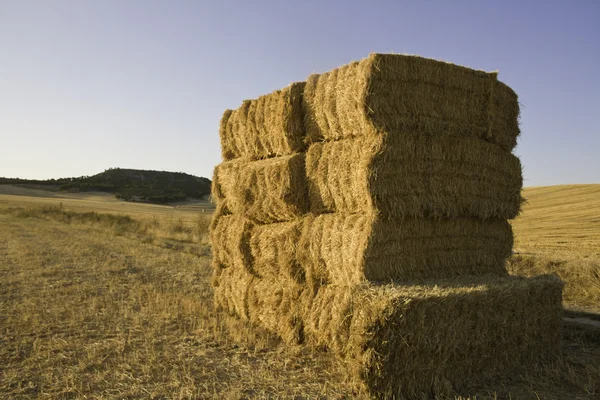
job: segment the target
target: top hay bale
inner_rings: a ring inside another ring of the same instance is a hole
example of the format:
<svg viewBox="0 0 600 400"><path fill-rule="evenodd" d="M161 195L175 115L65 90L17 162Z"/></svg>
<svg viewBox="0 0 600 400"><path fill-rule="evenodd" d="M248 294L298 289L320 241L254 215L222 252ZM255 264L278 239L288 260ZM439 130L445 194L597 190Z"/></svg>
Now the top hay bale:
<svg viewBox="0 0 600 400"><path fill-rule="evenodd" d="M497 74L474 70L452 64L414 56L386 54L372 54L367 58L344 66L326 73L309 77L304 91L303 100L308 142L335 140L351 136L379 133L398 134L421 134L463 136L474 136L497 144L509 152L514 148L519 131L518 121L519 111L517 96L510 88L496 79Z"/></svg>
<svg viewBox="0 0 600 400"><path fill-rule="evenodd" d="M246 100L237 110L226 110L221 120L220 127L220 134L223 160L231 160L236 158L253 159L260 159L291 154L303 151L305 147L302 105L302 94L306 83L300 82L252 100Z"/></svg>

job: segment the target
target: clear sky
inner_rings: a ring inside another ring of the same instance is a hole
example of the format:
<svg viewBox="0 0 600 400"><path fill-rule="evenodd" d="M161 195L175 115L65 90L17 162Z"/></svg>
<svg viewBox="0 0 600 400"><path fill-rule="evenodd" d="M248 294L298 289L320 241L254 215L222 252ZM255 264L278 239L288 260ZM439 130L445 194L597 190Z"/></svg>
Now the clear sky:
<svg viewBox="0 0 600 400"><path fill-rule="evenodd" d="M218 1L133 1L129 0L65 1L0 0L0 176L44 179L95 174L111 167L180 171L211 178L213 167L220 162L218 127L223 110L238 107L243 101L307 78L312 72L324 72L377 51L416 54L488 71L499 70L499 78L517 91L522 105L522 135L515 153L522 158L526 186L572 183L600 183L600 1L447 1L437 0L373 1Z"/></svg>

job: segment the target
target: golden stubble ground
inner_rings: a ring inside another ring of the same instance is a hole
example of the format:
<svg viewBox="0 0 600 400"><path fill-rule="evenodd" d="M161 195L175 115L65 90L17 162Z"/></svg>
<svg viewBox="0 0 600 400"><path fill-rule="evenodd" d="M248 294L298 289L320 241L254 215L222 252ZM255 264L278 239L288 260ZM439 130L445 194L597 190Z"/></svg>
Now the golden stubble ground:
<svg viewBox="0 0 600 400"><path fill-rule="evenodd" d="M566 283L564 294L565 305L569 308L587 310L600 314L600 184L591 185L567 185L527 188L522 192L527 201L520 216L512 222L515 238L514 248L517 253L507 264L511 273L528 276L546 273L554 273L560 276Z"/></svg>
<svg viewBox="0 0 600 400"><path fill-rule="evenodd" d="M327 357L308 357L287 351L265 334L250 332L247 328L218 317L213 310L209 258L178 252L109 233L91 226L77 226L31 218L22 219L0 215L0 363L0 398L199 398L214 397L235 398L273 394L289 396L296 394L335 396L348 389L323 371L335 371Z"/></svg>
<svg viewBox="0 0 600 400"><path fill-rule="evenodd" d="M600 259L600 184L589 184L587 185L566 185L524 188L523 195L526 200L521 214L513 223L515 230L515 250L522 252L557 256L591 258Z"/></svg>
<svg viewBox="0 0 600 400"><path fill-rule="evenodd" d="M71 208L67 200L0 195L0 398L186 399L191 398L350 398L361 397L339 363L329 354L319 350L287 347L266 332L245 326L231 317L215 312L212 305L210 250L203 232L208 215L201 217L165 208L162 213L147 213L147 206L105 202L96 216L98 197L92 201L77 199L77 208ZM600 397L600 339L589 331L565 329L563 351L556 359L534 371L523 371L502 381L473 383L463 398L562 399L594 399ZM533 274L524 262L514 262L514 269ZM108 215L130 215L119 219L98 217ZM577 283L573 283L573 297L578 295ZM123 213L119 207L129 207L131 212Z"/></svg>

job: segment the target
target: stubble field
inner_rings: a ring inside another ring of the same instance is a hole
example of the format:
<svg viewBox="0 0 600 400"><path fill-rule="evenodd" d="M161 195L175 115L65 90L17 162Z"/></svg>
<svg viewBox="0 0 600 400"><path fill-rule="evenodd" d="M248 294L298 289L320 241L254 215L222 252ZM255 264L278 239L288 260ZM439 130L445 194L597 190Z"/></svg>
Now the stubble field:
<svg viewBox="0 0 600 400"><path fill-rule="evenodd" d="M215 312L212 305L210 250L206 234L211 208L207 203L183 204L173 207L121 202L103 194L67 195L8 186L0 187L0 398L157 398L347 398L362 397L333 356L318 349L287 347L266 332L245 326L231 317ZM588 312L592 322L600 300L600 185L576 185L563 187L533 188L524 191L529 203L513 225L516 236L515 255L508 265L513 273L525 275L554 272L566 280L565 308ZM561 399L594 399L600 397L600 335L593 325L566 323L563 350L554 361L532 371L516 371L515 376L496 382L474 382L457 395L464 398Z"/></svg>

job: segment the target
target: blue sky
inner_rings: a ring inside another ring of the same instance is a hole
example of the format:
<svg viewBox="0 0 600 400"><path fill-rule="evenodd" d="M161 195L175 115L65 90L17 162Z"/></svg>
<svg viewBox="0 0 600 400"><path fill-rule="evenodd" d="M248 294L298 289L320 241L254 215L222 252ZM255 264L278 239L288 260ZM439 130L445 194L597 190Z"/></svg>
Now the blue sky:
<svg viewBox="0 0 600 400"><path fill-rule="evenodd" d="M324 72L377 51L416 54L484 70L499 70L499 78L517 91L522 105L522 135L515 153L522 158L526 186L572 183L600 183L600 1L448 1L424 0L402 1L166 1L52 1L0 0L0 176L44 179L95 174L111 167L180 171L211 178L213 167L220 162L218 123L224 109L238 107L243 101L305 79L313 72Z"/></svg>

